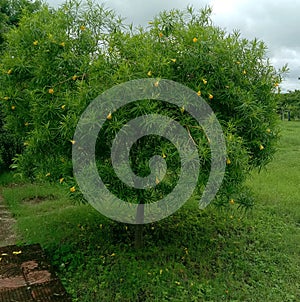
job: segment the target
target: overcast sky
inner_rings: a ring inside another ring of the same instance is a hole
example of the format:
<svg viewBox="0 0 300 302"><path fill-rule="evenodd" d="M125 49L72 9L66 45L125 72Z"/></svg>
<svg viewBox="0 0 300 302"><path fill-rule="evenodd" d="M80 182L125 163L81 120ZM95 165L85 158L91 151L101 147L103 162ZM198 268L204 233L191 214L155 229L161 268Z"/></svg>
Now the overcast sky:
<svg viewBox="0 0 300 302"><path fill-rule="evenodd" d="M168 10L174 8L186 9L187 5L192 5L196 10L209 4L213 9L213 13L212 17L214 24L226 29L229 32L235 29L240 30L242 36L250 39L257 38L264 41L267 45L269 50L268 55L273 65L278 68L287 63L289 67L290 71L281 87L283 91L300 89L300 61L300 0L262 0L258 1L248 0L153 0L149 1L145 0L113 0L107 1L95 0L100 3L104 3L107 8L113 9L120 15L126 19L128 23L133 23L136 25L145 25L157 14L162 10ZM66 1L63 0L45 0L51 6L56 7Z"/></svg>

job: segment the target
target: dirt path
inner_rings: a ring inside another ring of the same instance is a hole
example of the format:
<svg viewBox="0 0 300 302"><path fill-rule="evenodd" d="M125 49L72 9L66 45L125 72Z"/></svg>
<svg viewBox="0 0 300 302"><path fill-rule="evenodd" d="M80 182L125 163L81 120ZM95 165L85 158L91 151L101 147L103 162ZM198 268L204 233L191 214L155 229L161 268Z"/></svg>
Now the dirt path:
<svg viewBox="0 0 300 302"><path fill-rule="evenodd" d="M0 195L0 247L3 246L16 244L17 237L14 230L15 220L12 216L4 202L4 198Z"/></svg>

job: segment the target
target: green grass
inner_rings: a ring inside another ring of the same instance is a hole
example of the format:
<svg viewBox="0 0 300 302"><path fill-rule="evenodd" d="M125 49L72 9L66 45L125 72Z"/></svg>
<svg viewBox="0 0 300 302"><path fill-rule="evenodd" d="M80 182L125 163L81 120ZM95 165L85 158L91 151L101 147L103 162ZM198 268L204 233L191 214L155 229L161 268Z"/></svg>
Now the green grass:
<svg viewBox="0 0 300 302"><path fill-rule="evenodd" d="M254 192L256 203L254 209L246 214L238 210L220 212L211 206L201 212L195 203L190 202L173 215L155 224L145 226L145 248L138 251L133 248L134 227L114 222L104 217L88 205L78 205L69 201L60 187L56 185L25 184L16 186L2 186L2 193L17 221L17 225L21 238L20 244L40 242L45 249L74 301L243 301L300 301L300 171L299 167L300 149L300 122L284 122L280 146L273 162L261 174L254 173L248 183Z"/></svg>

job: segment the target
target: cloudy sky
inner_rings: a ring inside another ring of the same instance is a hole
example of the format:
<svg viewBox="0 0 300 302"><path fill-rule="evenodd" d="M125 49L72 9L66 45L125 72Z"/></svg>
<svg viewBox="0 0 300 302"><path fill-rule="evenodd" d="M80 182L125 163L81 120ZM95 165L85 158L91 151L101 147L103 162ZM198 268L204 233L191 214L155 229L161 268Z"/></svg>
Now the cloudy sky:
<svg viewBox="0 0 300 302"><path fill-rule="evenodd" d="M275 67L279 68L286 64L288 64L290 70L281 86L283 91L300 89L300 61L300 1L292 0L262 0L258 1L248 0L153 0L149 1L143 0L113 0L107 1L97 0L95 2L104 3L107 8L113 9L120 15L126 19L128 23L133 23L136 25L145 25L157 14L162 10L168 10L174 8L186 9L187 5L192 5L196 10L209 4L213 9L213 15L212 17L214 24L226 29L229 32L235 29L240 30L242 36L250 39L257 38L264 41L268 47L268 56ZM65 0L45 0L51 6L56 7L63 3Z"/></svg>

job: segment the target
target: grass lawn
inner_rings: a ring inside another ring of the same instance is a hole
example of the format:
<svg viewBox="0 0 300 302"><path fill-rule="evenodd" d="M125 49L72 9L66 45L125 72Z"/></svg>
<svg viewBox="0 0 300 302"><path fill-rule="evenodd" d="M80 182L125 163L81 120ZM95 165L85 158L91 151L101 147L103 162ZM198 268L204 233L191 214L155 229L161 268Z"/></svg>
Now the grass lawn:
<svg viewBox="0 0 300 302"><path fill-rule="evenodd" d="M254 209L246 214L232 206L232 211L218 211L212 206L200 211L192 200L173 215L157 223L145 226L145 247L137 252L133 246L134 230L133 226L116 223L105 218L88 205L78 205L69 201L60 187L55 185L27 184L12 185L10 175L5 173L0 180L1 192L17 221L17 231L22 239L19 243L41 243L58 271L63 282L74 301L82 302L101 301L270 301L300 301L300 122L284 122L279 149L273 162L260 174L254 173L248 182L254 192L255 202Z"/></svg>

